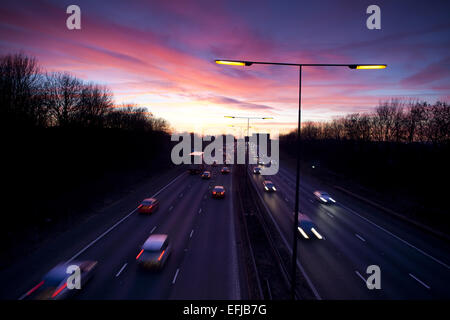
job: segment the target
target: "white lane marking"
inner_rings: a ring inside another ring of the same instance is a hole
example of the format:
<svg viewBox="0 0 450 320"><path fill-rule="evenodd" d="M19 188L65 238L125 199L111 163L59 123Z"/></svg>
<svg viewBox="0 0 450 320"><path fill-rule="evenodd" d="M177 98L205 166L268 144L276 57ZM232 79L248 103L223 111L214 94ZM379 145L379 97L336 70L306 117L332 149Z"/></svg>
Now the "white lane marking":
<svg viewBox="0 0 450 320"><path fill-rule="evenodd" d="M135 212L137 211L137 208L136 208L128 214L117 222L111 227L87 245L81 250L69 259L66 263L69 263L75 259L85 251L111 231ZM186 174L186 171L175 178L151 197L155 198L158 195L169 186L172 184L181 177Z"/></svg>
<svg viewBox="0 0 450 320"><path fill-rule="evenodd" d="M334 217L331 213L330 214L327 210L326 213L330 218L334 218Z"/></svg>
<svg viewBox="0 0 450 320"><path fill-rule="evenodd" d="M202 212L202 208L200 208L198 212L199 213L201 213Z"/></svg>
<svg viewBox="0 0 450 320"><path fill-rule="evenodd" d="M285 201L288 202L289 202L288 198L285 198Z"/></svg>
<svg viewBox="0 0 450 320"><path fill-rule="evenodd" d="M365 242L366 240L358 234L354 233L356 234L354 235L362 241Z"/></svg>
<svg viewBox="0 0 450 320"><path fill-rule="evenodd" d="M409 275L410 276L415 280L428 289L430 289L430 286L429 286L419 279L412 274L410 272Z"/></svg>
<svg viewBox="0 0 450 320"><path fill-rule="evenodd" d="M102 238L111 231L118 225L121 223L135 212L137 211L137 208L136 208L124 217L117 222L111 227L103 233L90 243L77 253L69 259L66 263L69 263L75 259L99 240Z"/></svg>
<svg viewBox="0 0 450 320"><path fill-rule="evenodd" d="M190 234L190 237L191 239L194 232L194 230L192 230Z"/></svg>
<svg viewBox="0 0 450 320"><path fill-rule="evenodd" d="M173 207L174 206L169 207L169 211L170 211L174 208Z"/></svg>
<svg viewBox="0 0 450 320"><path fill-rule="evenodd" d="M118 272L115 277L118 277L125 268L126 268L127 264L126 262Z"/></svg>
<svg viewBox="0 0 450 320"><path fill-rule="evenodd" d="M158 226L154 226L150 232L151 235L155 230L157 227Z"/></svg>
<svg viewBox="0 0 450 320"><path fill-rule="evenodd" d="M355 273L356 273L358 277L362 279L364 283L367 283L365 278L358 272L360 271L355 271Z"/></svg>
<svg viewBox="0 0 450 320"><path fill-rule="evenodd" d="M390 235L400 241L414 249L431 259L440 264L450 270L450 266L420 249L399 237L382 227L376 224L370 220L364 217L357 213L353 210L341 204L340 205L340 206L346 209L350 212L354 214L376 227Z"/></svg>
<svg viewBox="0 0 450 320"><path fill-rule="evenodd" d="M175 275L173 279L172 284L175 284L179 271L179 268L177 268Z"/></svg>
<svg viewBox="0 0 450 320"><path fill-rule="evenodd" d="M179 197L181 197L179 198L183 197L183 193L180 193Z"/></svg>

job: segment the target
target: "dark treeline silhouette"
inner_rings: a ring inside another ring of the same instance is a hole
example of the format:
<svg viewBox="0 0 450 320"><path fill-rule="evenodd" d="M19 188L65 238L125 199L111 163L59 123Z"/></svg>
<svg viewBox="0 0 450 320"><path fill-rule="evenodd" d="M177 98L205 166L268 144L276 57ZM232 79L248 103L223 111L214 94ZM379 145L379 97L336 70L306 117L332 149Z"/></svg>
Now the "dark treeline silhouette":
<svg viewBox="0 0 450 320"><path fill-rule="evenodd" d="M4 56L0 58L0 112L2 129L15 130L56 127L61 128L99 128L118 129L138 131L168 131L168 125L166 121L148 114L145 108L137 108L131 105L114 106L111 93L108 88L91 83L87 83L66 72L42 73L35 59L21 54Z"/></svg>
<svg viewBox="0 0 450 320"><path fill-rule="evenodd" d="M343 187L355 181L360 185L383 195L387 202L396 209L411 217L433 224L450 231L446 197L447 189L445 185L449 178L450 148L450 106L442 101L431 104L423 102L394 99L380 104L373 113L356 113L321 123L311 122L302 123L301 138L301 159L307 169L313 164L317 164L315 172L323 177L336 174L331 181ZM280 146L290 155L295 156L296 131L280 137Z"/></svg>
<svg viewBox="0 0 450 320"><path fill-rule="evenodd" d="M35 59L22 54L0 56L0 133L2 137L2 183L7 191L3 193L1 235L0 239L2 252L6 254L12 243L22 239L37 240L49 225L63 222L67 225L75 221L77 212L99 199L103 199L115 192L121 192L124 187L137 182L138 178L170 165L170 139L168 122L155 117L144 108L139 108L131 104L115 105L110 91L106 87L81 80L66 72L47 73L40 69Z"/></svg>

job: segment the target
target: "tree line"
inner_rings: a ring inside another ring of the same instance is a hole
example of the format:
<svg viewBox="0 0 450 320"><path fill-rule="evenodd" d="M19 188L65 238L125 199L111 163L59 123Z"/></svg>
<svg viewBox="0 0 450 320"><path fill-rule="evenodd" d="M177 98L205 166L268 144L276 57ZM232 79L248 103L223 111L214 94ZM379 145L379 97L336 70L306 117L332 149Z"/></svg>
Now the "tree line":
<svg viewBox="0 0 450 320"><path fill-rule="evenodd" d="M354 113L325 122L308 122L302 123L301 137L305 140L334 140L338 141L345 140L368 142L415 143L446 144L450 141L450 108L448 103L439 101L433 104L417 101L406 101L398 99L394 99L381 103L373 113ZM297 132L293 132L285 136L284 139L294 138Z"/></svg>
<svg viewBox="0 0 450 320"><path fill-rule="evenodd" d="M446 213L447 209L445 203L435 200L440 183L450 178L448 167L450 160L450 105L445 102L428 103L410 100L393 99L381 103L370 113L354 113L325 122L302 122L300 153L303 170L317 176L321 181L325 181L357 191L359 187L372 191L371 196L376 198L375 193L380 197L393 209L450 232L450 219ZM292 157L297 155L296 130L280 137L280 149Z"/></svg>
<svg viewBox="0 0 450 320"><path fill-rule="evenodd" d="M0 124L3 129L23 129L56 127L63 128L108 128L126 130L151 131L168 131L169 127L168 123L163 119L155 117L144 108L138 107L132 104L126 104L115 106L111 92L107 87L90 82L83 81L67 72L45 72L39 66L36 59L22 54L10 54L0 57Z"/></svg>
<svg viewBox="0 0 450 320"><path fill-rule="evenodd" d="M80 79L67 72L47 72L40 67L35 58L21 54L8 54L0 57L0 125L2 160L0 170L3 184L7 187L2 196L3 213L0 228L0 266L11 261L13 257L22 255L25 250L32 250L31 244L41 241L51 234L51 230L64 230L83 217L87 217L95 206L102 206L104 202L119 196L140 182L150 179L156 173L171 167L170 154L171 143L168 122L154 116L145 109L132 104L115 105L112 93L107 87Z"/></svg>

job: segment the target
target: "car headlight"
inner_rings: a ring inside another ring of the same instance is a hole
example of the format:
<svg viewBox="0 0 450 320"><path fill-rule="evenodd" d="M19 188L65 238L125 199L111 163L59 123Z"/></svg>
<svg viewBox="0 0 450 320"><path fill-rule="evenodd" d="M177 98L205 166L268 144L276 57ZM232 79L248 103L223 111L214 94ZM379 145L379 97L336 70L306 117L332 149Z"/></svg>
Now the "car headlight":
<svg viewBox="0 0 450 320"><path fill-rule="evenodd" d="M265 190L269 191L267 190L269 190L267 186L265 186Z"/></svg>
<svg viewBox="0 0 450 320"><path fill-rule="evenodd" d="M327 202L327 200L325 198L321 197L320 198L323 202Z"/></svg>
<svg viewBox="0 0 450 320"><path fill-rule="evenodd" d="M336 201L332 198L330 198L328 199L334 203L336 203Z"/></svg>
<svg viewBox="0 0 450 320"><path fill-rule="evenodd" d="M311 230L314 234L319 240L323 239L323 237L314 229L316 228L311 228Z"/></svg>
<svg viewBox="0 0 450 320"><path fill-rule="evenodd" d="M301 227L298 227L298 229L301 234L305 239L309 239L308 235L305 233Z"/></svg>
<svg viewBox="0 0 450 320"><path fill-rule="evenodd" d="M275 191L278 190L274 187L271 188Z"/></svg>

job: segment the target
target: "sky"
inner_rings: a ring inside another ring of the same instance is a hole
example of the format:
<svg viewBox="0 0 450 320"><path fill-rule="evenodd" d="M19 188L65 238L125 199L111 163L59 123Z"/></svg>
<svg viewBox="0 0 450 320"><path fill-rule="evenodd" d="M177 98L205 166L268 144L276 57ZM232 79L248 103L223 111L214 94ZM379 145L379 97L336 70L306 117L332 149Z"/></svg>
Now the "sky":
<svg viewBox="0 0 450 320"><path fill-rule="evenodd" d="M108 86L112 90L116 104L133 103L168 121L174 131L193 131L204 133L243 132L246 128L246 120L223 118L229 116L273 117L267 120L251 120L252 131L288 131L296 127L298 106L298 68L284 66L226 66L215 64L214 59L226 59L302 63L381 63L389 66L382 70L353 70L346 68L330 68L304 67L302 75L302 121L324 121L353 112L370 112L381 102L393 98L418 99L430 102L450 100L450 1L377 0L253 1L195 1L181 0L147 1L16 0L0 4L0 54L22 52L36 57L43 69L50 71L67 71L82 79ZM81 8L81 30L68 30L66 26L66 8L74 3ZM369 30L366 26L367 6L377 4L381 10L381 30Z"/></svg>

